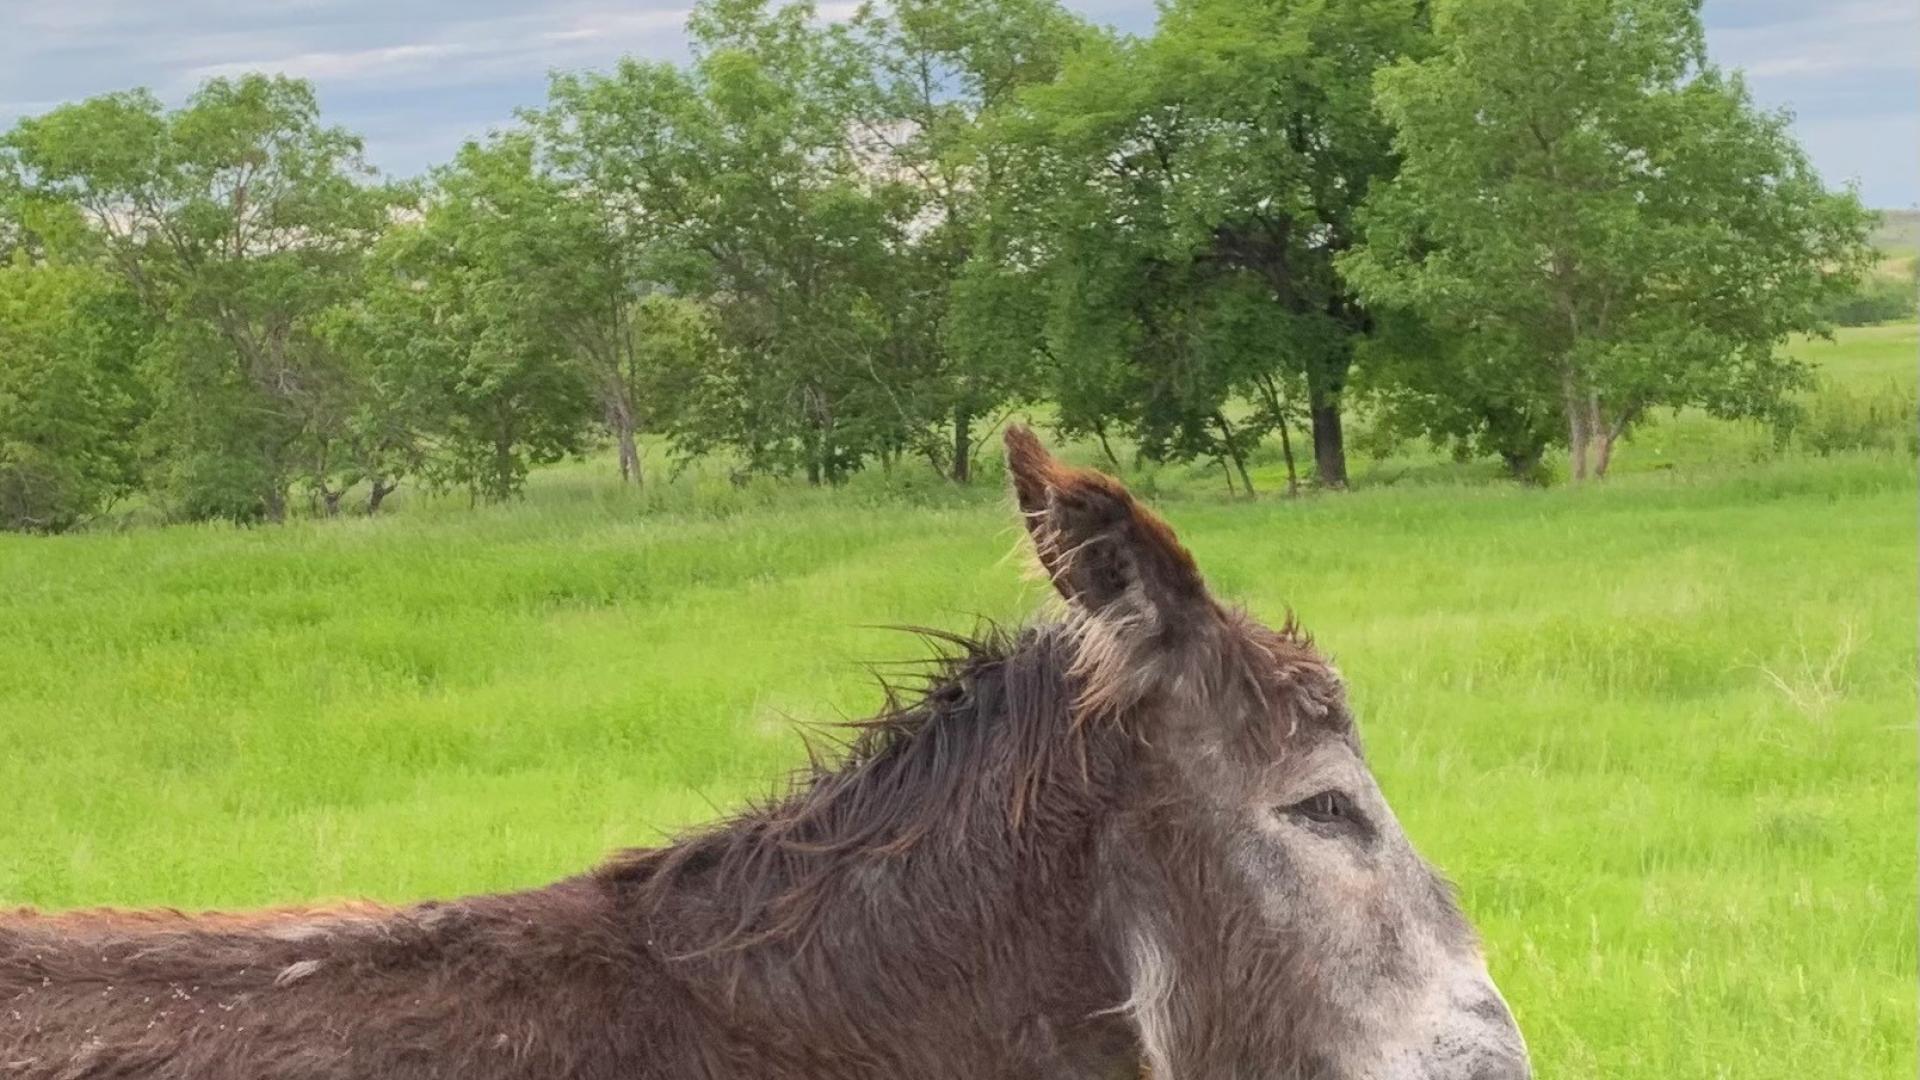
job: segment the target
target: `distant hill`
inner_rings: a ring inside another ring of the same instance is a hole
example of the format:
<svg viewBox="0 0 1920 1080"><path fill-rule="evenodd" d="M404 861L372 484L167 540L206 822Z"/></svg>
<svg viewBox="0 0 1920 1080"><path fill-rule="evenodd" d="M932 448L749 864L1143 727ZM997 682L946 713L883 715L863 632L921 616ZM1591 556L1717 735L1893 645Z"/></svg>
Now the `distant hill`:
<svg viewBox="0 0 1920 1080"><path fill-rule="evenodd" d="M1920 209L1908 209L1894 210L1879 210L1880 220L1871 237L1873 245L1888 256L1904 256L1920 254Z"/></svg>

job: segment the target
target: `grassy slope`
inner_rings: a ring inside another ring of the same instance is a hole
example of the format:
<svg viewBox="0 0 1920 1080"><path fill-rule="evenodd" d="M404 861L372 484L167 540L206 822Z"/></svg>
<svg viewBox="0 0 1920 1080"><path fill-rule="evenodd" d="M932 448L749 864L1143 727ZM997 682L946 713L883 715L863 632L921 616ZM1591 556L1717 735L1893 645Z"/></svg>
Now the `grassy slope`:
<svg viewBox="0 0 1920 1080"><path fill-rule="evenodd" d="M1910 209L1889 209L1878 211L1880 219L1870 238L1872 245L1890 254L1913 254L1920 251L1920 210Z"/></svg>
<svg viewBox="0 0 1920 1080"><path fill-rule="evenodd" d="M1547 1077L1911 1076L1915 1068L1915 466L1901 454L1753 461L1765 435L1682 416L1641 434L1605 487L1533 491L1476 482L1477 469L1436 469L1342 498L1226 503L1215 476L1166 471L1151 481L1219 589L1272 616L1291 603L1348 672L1380 779L1421 847L1456 877ZM593 468L547 473L525 505L480 511L419 499L393 517L250 531L183 527L42 541L0 537L0 902L244 905L342 895L406 898L535 884L762 791L798 755L789 720L863 713L876 699L858 661L915 654L913 641L862 627L899 621L965 627L975 614L1015 619L1038 599L1018 578L1008 513L991 492L675 489L629 500ZM1912 379L1914 330L1893 327L1806 348L1841 381Z"/></svg>
<svg viewBox="0 0 1920 1080"><path fill-rule="evenodd" d="M1920 210L1879 210L1880 220L1868 240L1882 255L1874 269L1875 275L1901 281L1912 281L1916 259L1920 259Z"/></svg>

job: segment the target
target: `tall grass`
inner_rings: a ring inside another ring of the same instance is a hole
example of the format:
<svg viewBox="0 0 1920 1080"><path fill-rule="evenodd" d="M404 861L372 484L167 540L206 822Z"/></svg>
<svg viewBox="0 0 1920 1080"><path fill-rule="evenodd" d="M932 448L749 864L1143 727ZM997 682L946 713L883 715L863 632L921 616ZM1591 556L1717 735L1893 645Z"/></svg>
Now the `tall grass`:
<svg viewBox="0 0 1920 1080"><path fill-rule="evenodd" d="M415 495L392 516L251 530L183 526L43 539L0 538L0 903L236 906L349 895L403 899L532 885L583 868L614 846L649 842L761 791L801 757L792 722L864 714L878 699L861 661L917 654L915 641L874 625L1021 619L1040 598L1019 576L1013 519L991 484L960 492L909 472L826 493L691 477L642 496L617 490L598 463L546 472L523 504L478 510ZM1349 677L1374 767L1414 839L1456 879L1546 1077L1911 1077L1915 1064L1915 465L1907 448L1752 453L1743 430L1682 416L1642 433L1606 485L1527 490L1444 470L1339 497L1233 502L1206 470L1159 470L1151 485L1218 590L1273 620L1292 607ZM1894 332L1807 347L1845 387L1902 378Z"/></svg>

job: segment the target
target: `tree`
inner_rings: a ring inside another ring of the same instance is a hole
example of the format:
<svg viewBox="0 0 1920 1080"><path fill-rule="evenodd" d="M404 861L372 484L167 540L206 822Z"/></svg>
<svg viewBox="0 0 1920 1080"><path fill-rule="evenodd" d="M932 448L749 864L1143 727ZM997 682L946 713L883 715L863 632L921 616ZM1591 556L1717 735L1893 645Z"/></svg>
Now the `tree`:
<svg viewBox="0 0 1920 1080"><path fill-rule="evenodd" d="M476 498L499 502L520 492L530 465L558 459L583 447L593 401L593 384L554 322L548 260L554 250L535 239L555 224L557 194L533 171L530 139L509 134L484 144L468 143L439 171L416 219L394 225L374 250L362 293L330 314L326 337L342 354L363 357L366 380L405 429L392 442L417 447L414 457L426 479L437 486L463 486Z"/></svg>
<svg viewBox="0 0 1920 1080"><path fill-rule="evenodd" d="M1690 0L1445 0L1434 7L1435 54L1398 63L1378 79L1378 102L1394 129L1401 167L1395 180L1375 190L1365 215L1365 244L1339 264L1369 302L1404 309L1465 340L1435 356L1450 374L1428 380L1439 399L1458 381L1448 431L1466 437L1494 432L1492 389L1503 386L1513 408L1552 416L1565 435L1575 478L1604 476L1618 439L1653 408L1695 405L1721 416L1775 416L1804 377L1801 367L1775 349L1790 332L1819 330L1822 306L1848 287L1866 257L1867 216L1852 195L1827 192L1788 133L1786 116L1756 110L1741 81L1706 62L1698 5ZM1505 425L1536 440L1510 449L1537 458L1546 425Z"/></svg>
<svg viewBox="0 0 1920 1080"><path fill-rule="evenodd" d="M695 56L690 69L625 60L612 73L556 76L547 109L532 117L569 187L618 215L617 232L646 253L654 284L708 305L719 341L708 376L691 382L700 397L666 416L667 430L683 455L724 449L740 455L748 469L802 470L812 482L837 482L872 458L896 455L912 443L915 415L902 393L920 377L906 368L919 354L900 346L900 292L911 279L899 258L914 206L904 183L863 168L849 137L860 56L843 35L817 29L807 3L774 9L760 0L715 0L698 7L689 25Z"/></svg>
<svg viewBox="0 0 1920 1080"><path fill-rule="evenodd" d="M665 310L644 300L663 286L644 210L592 182L593 157L605 149L590 141L582 143L569 115L529 113L530 125L497 138L485 155L469 158L469 165L487 165L488 197L498 210L487 218L500 271L514 276L517 313L533 336L550 336L564 343L586 378L616 446L621 479L639 485L644 479L638 437L645 415L661 411L637 397L645 341L655 330L646 317Z"/></svg>
<svg viewBox="0 0 1920 1080"><path fill-rule="evenodd" d="M967 482L978 446L991 432L976 433L976 424L1007 402L1038 394L1039 309L1010 255L1006 205L1015 183L1012 148L991 137L987 120L1025 88L1052 80L1087 29L1054 0L899 0L881 9L867 3L849 24L863 76L855 90L852 137L863 169L905 185L911 223L896 254L895 288L885 297L894 370L916 376L895 383L907 424L946 429L946 436L928 440L923 451L956 482Z"/></svg>
<svg viewBox="0 0 1920 1080"><path fill-rule="evenodd" d="M1150 453L1218 455L1233 461L1294 408L1282 388L1295 379L1305 384L1319 483L1334 488L1347 483L1341 409L1356 339L1372 330L1372 319L1334 270L1334 258L1353 241L1352 215L1375 180L1393 171L1387 131L1370 106L1374 70L1423 46L1421 6L1411 0L1279 3L1186 0L1167 6L1152 40L1109 39L1083 47L1058 81L1028 94L1009 126L1030 146L1029 169L1053 179L1036 247L1053 271L1056 295L1050 338L1082 427L1102 428L1110 418L1134 429ZM1076 370L1112 363L1092 354L1123 348L1135 378L1089 383ZM1229 420L1231 400L1260 401L1262 409L1237 431Z"/></svg>
<svg viewBox="0 0 1920 1080"><path fill-rule="evenodd" d="M1537 483L1545 478L1543 457L1561 423L1550 373L1537 368L1516 370L1484 335L1464 334L1438 326L1409 310L1375 307L1377 327L1356 355L1357 388L1369 400L1375 433L1391 439L1417 436L1450 451L1461 461L1477 455L1498 457L1513 479Z"/></svg>
<svg viewBox="0 0 1920 1080"><path fill-rule="evenodd" d="M390 199L362 162L357 137L321 123L311 86L298 80L253 75L209 81L171 113L145 90L105 95L24 120L0 144L30 197L75 207L101 240L107 262L139 296L164 333L149 365L158 409L149 435L166 457L161 475L188 514L276 520L284 514L289 486L302 479L324 490L334 475L343 425L352 413L352 380L315 334L315 319L354 290L361 259L386 221Z"/></svg>
<svg viewBox="0 0 1920 1080"><path fill-rule="evenodd" d="M1156 55L1149 43L1106 37L1089 41L1076 53L1058 80L1026 94L999 122L999 135L1018 148L1025 181L1012 195L1026 206L1013 212L1030 231L1012 248L1015 264L1028 260L1042 266L1045 339L1063 431L1096 436L1104 445L1114 425L1134 435L1147 457L1239 457L1243 448L1213 423L1231 395L1246 356L1215 349L1205 319L1217 286L1227 285L1200 253L1208 244L1180 198L1190 129L1154 67Z"/></svg>
<svg viewBox="0 0 1920 1080"><path fill-rule="evenodd" d="M138 418L138 397L129 391L142 328L131 298L105 274L87 265L30 261L23 250L0 266L0 528L46 532L64 531L94 515L131 489L137 473L131 431Z"/></svg>

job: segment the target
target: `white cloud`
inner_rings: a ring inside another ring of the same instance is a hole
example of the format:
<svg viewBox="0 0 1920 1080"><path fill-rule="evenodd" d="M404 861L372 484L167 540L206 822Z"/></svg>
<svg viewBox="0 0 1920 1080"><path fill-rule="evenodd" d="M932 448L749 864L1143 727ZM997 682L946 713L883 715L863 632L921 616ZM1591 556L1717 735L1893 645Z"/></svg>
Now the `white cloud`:
<svg viewBox="0 0 1920 1080"><path fill-rule="evenodd" d="M1763 78L1779 76L1815 74L1835 70L1842 65L1838 57L1817 58L1802 56L1794 56L1761 60L1745 66L1743 70L1749 75Z"/></svg>
<svg viewBox="0 0 1920 1080"><path fill-rule="evenodd" d="M348 51L312 52L277 58L240 60L206 65L189 69L186 74L190 81L197 83L206 79L262 71L318 81L385 77L398 72L418 70L431 63L460 55L469 50L465 46L446 44L414 44Z"/></svg>
<svg viewBox="0 0 1920 1080"><path fill-rule="evenodd" d="M546 40L560 43L626 41L655 38L663 33L679 37L691 9L673 9L635 12L623 9L585 12L568 18L566 29L550 31L540 35Z"/></svg>
<svg viewBox="0 0 1920 1080"><path fill-rule="evenodd" d="M1723 65L1741 68L1755 78L1801 78L1839 72L1920 71L1920 54L1914 46L1920 39L1920 5L1908 0L1857 0L1829 5L1797 5L1788 17L1740 25L1714 26L1714 17L1735 7L1730 4L1708 4L1710 52Z"/></svg>
<svg viewBox="0 0 1920 1080"><path fill-rule="evenodd" d="M1920 200L1913 160L1920 119L1912 87L1920 72L1920 7L1911 0L1857 0L1819 5L1797 0L1708 0L1705 8L1710 56L1723 67L1742 69L1757 101L1767 107L1786 107L1794 116L1794 132L1827 182L1857 181L1864 202L1879 207L1908 206Z"/></svg>

